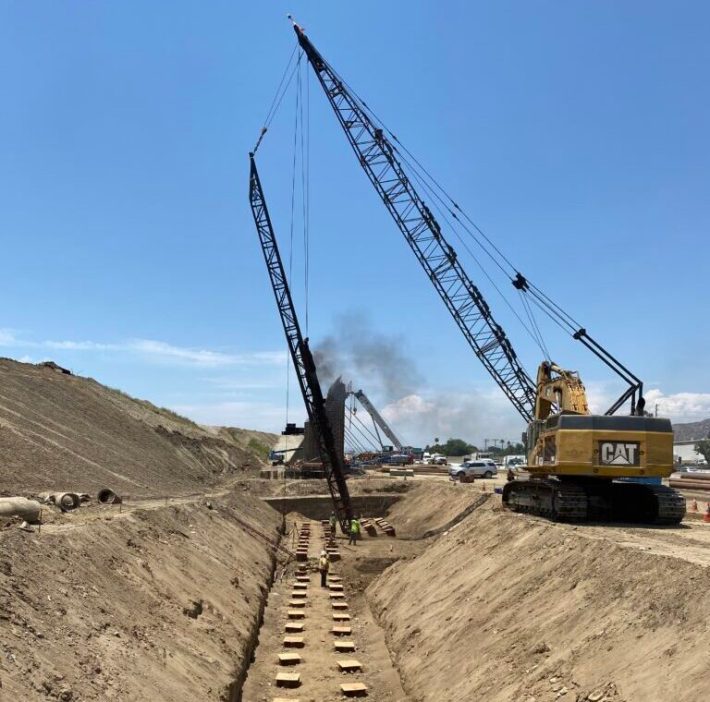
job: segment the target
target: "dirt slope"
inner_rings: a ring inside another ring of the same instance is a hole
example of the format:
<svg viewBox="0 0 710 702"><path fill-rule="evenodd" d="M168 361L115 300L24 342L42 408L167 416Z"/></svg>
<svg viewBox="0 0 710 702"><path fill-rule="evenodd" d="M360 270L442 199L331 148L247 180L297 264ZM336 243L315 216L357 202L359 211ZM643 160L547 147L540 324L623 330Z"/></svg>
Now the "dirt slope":
<svg viewBox="0 0 710 702"><path fill-rule="evenodd" d="M409 693L417 700L504 702L607 700L632 702L691 701L703 697L710 674L708 647L710 568L694 559L685 561L682 548L674 555L653 554L643 542L624 538L624 528L606 527L610 535L619 532L618 538L600 538L600 529L557 525L493 509L488 502L415 559L396 563L367 589L372 605L386 630L388 643Z"/></svg>
<svg viewBox="0 0 710 702"><path fill-rule="evenodd" d="M241 496L209 500L182 498L167 506L161 501L119 513L116 507L91 507L68 515L32 534L15 529L0 531L0 699L17 702L118 700L125 702L152 700L229 700L229 685L248 665L261 602L265 598L272 570L274 551L268 540L275 540L282 518L256 498ZM243 527L245 523L261 532L266 539Z"/></svg>
<svg viewBox="0 0 710 702"><path fill-rule="evenodd" d="M0 454L4 458L0 475L0 494L28 494L52 490L72 490L90 492L105 486L132 496L194 493L216 484L231 475L258 466L263 447L269 436L234 430L206 429L170 412L106 387L91 379L64 374L52 368L0 359Z"/></svg>
<svg viewBox="0 0 710 702"><path fill-rule="evenodd" d="M394 505L388 512L388 520L395 524L398 535L407 538L422 538L427 532L443 528L481 496L481 487L477 484L461 484L452 481L416 480L406 482L409 488L406 493L406 499Z"/></svg>

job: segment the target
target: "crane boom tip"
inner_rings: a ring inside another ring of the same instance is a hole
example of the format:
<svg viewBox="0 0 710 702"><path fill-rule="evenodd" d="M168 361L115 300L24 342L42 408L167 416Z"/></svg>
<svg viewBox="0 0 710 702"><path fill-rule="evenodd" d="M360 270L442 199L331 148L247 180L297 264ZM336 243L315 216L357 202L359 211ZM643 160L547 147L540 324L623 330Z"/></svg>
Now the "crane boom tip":
<svg viewBox="0 0 710 702"><path fill-rule="evenodd" d="M297 23L294 18L291 14L287 15L288 20L290 20L296 33L300 35L305 34L305 32L304 28Z"/></svg>

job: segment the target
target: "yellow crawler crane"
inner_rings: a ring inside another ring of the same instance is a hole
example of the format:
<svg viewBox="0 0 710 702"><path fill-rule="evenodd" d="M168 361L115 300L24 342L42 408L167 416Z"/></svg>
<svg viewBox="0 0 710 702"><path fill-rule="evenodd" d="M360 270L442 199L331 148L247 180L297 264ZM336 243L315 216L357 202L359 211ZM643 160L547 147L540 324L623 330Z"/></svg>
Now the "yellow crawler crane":
<svg viewBox="0 0 710 702"><path fill-rule="evenodd" d="M528 425L525 436L530 479L512 481L504 488L503 501L509 508L566 520L604 519L638 521L653 524L679 523L685 514L685 500L680 494L660 484L646 484L639 481L671 475L672 467L672 430L669 420L650 417L645 414L642 381L600 344L565 311L518 271L513 265L328 62L310 40L301 26L292 22L297 39L361 167L475 355ZM490 281L489 273L476 257L480 253L507 277L519 294L530 324L527 329L543 352L550 358L533 314L533 305L593 354L626 383L627 388L604 415L590 415L584 386L576 372L564 370L548 361L540 365L536 384L528 375L501 325L496 320L482 292L465 270L447 235L453 232ZM631 409L627 416L616 414L628 400Z"/></svg>
<svg viewBox="0 0 710 702"><path fill-rule="evenodd" d="M641 415L590 415L585 388L576 372L562 369L554 363L543 362L538 369L535 415L524 438L528 448L528 470L531 480L510 482L504 487L503 502L513 509L571 521L595 519L671 524L680 522L685 514L685 500L679 493L661 485L626 482L618 479L668 478L672 470L673 434L670 420Z"/></svg>

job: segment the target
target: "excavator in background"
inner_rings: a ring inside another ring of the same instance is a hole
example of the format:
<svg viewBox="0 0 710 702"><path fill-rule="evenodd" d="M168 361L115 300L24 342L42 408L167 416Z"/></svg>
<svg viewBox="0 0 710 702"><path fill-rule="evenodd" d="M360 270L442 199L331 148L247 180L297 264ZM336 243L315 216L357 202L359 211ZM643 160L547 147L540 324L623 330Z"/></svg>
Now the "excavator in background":
<svg viewBox="0 0 710 702"><path fill-rule="evenodd" d="M509 267L508 276L530 312L532 302L626 382L628 387L604 415L590 415L584 386L577 373L562 368L548 360L540 365L535 383L526 372L502 327L497 323L484 296L465 271L454 248L448 242L431 208L439 210L449 227L462 226L473 235L466 222L483 234L393 134L325 60L298 24L292 22L298 41L359 163L478 359L528 424L525 439L529 480L513 480L504 487L503 501L510 509L568 521L605 520L677 525L686 513L683 495L663 485L640 482L652 478L669 477L673 466L671 421L650 416L644 412L643 383L572 318L501 256ZM415 187L415 180L427 193L431 201L427 205ZM630 412L627 416L614 414L629 400ZM496 253L501 252L483 235Z"/></svg>
<svg viewBox="0 0 710 702"><path fill-rule="evenodd" d="M253 153L250 153L250 177L249 200L264 258L294 367L309 419L319 439L319 451L327 483L342 532L348 533L353 511L345 476L345 469L337 449L333 431L325 409L325 401L317 374L316 367L307 339L303 337L280 254Z"/></svg>

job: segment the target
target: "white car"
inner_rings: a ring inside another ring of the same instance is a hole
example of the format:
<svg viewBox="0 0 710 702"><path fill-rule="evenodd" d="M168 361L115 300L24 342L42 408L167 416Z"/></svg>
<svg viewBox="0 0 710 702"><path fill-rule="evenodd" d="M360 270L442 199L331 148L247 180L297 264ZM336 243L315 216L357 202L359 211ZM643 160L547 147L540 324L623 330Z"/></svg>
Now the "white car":
<svg viewBox="0 0 710 702"><path fill-rule="evenodd" d="M454 479L460 479L464 476L470 476L486 478L491 478L497 475L498 470L496 465L489 459L485 459L478 461L470 461L457 465L452 465L449 470L450 477Z"/></svg>

